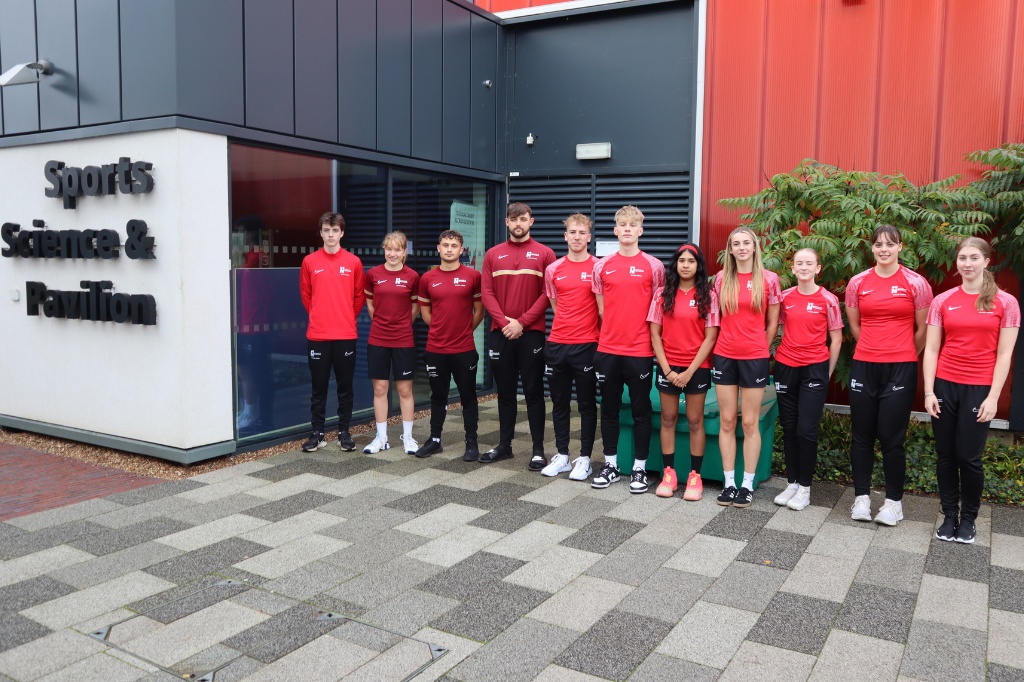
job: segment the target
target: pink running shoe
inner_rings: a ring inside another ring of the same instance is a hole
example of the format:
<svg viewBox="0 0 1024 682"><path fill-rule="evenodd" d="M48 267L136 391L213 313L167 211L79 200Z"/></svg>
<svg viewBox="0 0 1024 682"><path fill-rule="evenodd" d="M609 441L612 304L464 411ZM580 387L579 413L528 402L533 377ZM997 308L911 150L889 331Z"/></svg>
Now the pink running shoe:
<svg viewBox="0 0 1024 682"><path fill-rule="evenodd" d="M677 475L674 469L670 467L665 467L663 473L662 479L656 490L656 495L660 497L668 498L672 497L678 487L678 482Z"/></svg>
<svg viewBox="0 0 1024 682"><path fill-rule="evenodd" d="M688 476L685 490L682 496L684 500L691 501L698 501L702 499L703 487L702 480L699 474L695 471L691 471Z"/></svg>

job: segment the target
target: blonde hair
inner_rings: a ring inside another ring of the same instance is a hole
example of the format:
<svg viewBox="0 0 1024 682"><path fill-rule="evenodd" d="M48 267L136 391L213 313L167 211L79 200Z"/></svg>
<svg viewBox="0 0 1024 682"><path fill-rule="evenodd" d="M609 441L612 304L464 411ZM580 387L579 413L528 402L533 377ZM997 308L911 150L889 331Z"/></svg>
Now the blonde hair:
<svg viewBox="0 0 1024 682"><path fill-rule="evenodd" d="M723 311L732 314L736 313L738 309L739 284L737 263L735 257L731 252L731 243L734 236L740 233L749 234L754 244L755 251L753 261L751 283L751 309L762 312L764 307L764 281L761 246L757 237L749 227L741 226L734 229L729 235L727 240L725 261L723 265L720 304Z"/></svg>
<svg viewBox="0 0 1024 682"><path fill-rule="evenodd" d="M586 227L589 231L592 227L592 222L590 218L582 213L577 212L569 215L563 222L563 223L567 230L569 226L572 223Z"/></svg>
<svg viewBox="0 0 1024 682"><path fill-rule="evenodd" d="M986 267L983 272L983 280L981 290L976 301L976 310L981 311L991 311L994 307L994 299L998 290L993 274ZM985 259L991 259L991 245L983 239L976 237L969 237L962 240L956 248L955 256L958 257L960 252L965 248L972 247L977 248Z"/></svg>
<svg viewBox="0 0 1024 682"><path fill-rule="evenodd" d="M407 247L408 241L406 236L403 232L395 230L386 234L382 241L381 247L386 249L389 243L393 243L395 247L406 251L402 258L402 262L405 263L407 256Z"/></svg>
<svg viewBox="0 0 1024 682"><path fill-rule="evenodd" d="M626 205L621 208L616 212L614 217L617 224L621 220L625 220L627 221L634 220L642 222L644 218L644 214L636 206Z"/></svg>

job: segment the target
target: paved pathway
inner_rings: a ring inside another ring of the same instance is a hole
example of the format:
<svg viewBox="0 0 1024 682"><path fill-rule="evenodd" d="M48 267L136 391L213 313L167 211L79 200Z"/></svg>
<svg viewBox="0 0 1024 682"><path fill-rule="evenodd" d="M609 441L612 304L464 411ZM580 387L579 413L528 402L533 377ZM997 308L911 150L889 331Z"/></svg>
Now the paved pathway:
<svg viewBox="0 0 1024 682"><path fill-rule="evenodd" d="M852 680L1024 680L1024 510L984 506L975 546L932 541L939 510L934 498L907 497L904 523L893 529L849 521L852 490L824 483L813 487L812 507L797 513L770 503L781 481L764 484L750 510L717 507L710 488L700 503L630 495L624 482L605 490L525 472L528 445L518 445L515 460L487 466L461 462L461 447L449 440L442 454L421 461L393 449L375 456L341 454L334 445L313 455L297 452L0 522L0 680L170 680L174 679L255 680L400 680L423 668L416 680ZM491 444L496 434L496 405L482 405L481 444ZM462 415L452 412L448 426L455 431Z"/></svg>

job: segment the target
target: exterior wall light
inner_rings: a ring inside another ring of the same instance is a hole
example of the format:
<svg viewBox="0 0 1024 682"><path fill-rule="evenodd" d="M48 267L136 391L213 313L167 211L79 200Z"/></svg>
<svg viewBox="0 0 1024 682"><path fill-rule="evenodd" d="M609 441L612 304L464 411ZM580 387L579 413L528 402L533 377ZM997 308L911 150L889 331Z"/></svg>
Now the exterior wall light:
<svg viewBox="0 0 1024 682"><path fill-rule="evenodd" d="M18 64L0 75L0 87L23 84L36 83L39 81L39 75L51 75L54 71L52 62L42 59L36 62Z"/></svg>
<svg viewBox="0 0 1024 682"><path fill-rule="evenodd" d="M611 159L611 142L602 142L600 143L585 143L576 145L576 160L588 160Z"/></svg>

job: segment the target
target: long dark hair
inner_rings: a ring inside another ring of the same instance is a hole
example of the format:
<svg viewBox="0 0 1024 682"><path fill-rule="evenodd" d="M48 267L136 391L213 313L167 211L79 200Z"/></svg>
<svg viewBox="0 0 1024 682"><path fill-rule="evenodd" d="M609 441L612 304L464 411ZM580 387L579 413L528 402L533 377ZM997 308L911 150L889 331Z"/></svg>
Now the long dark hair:
<svg viewBox="0 0 1024 682"><path fill-rule="evenodd" d="M693 255L697 263L697 267L695 275L696 297L698 312L701 319L706 319L709 313L711 288L704 256L699 247L690 243L683 243L665 263L666 271L666 280L663 292L663 312L672 313L674 309L676 294L680 284L680 279L677 269L677 262L682 253L688 252Z"/></svg>

